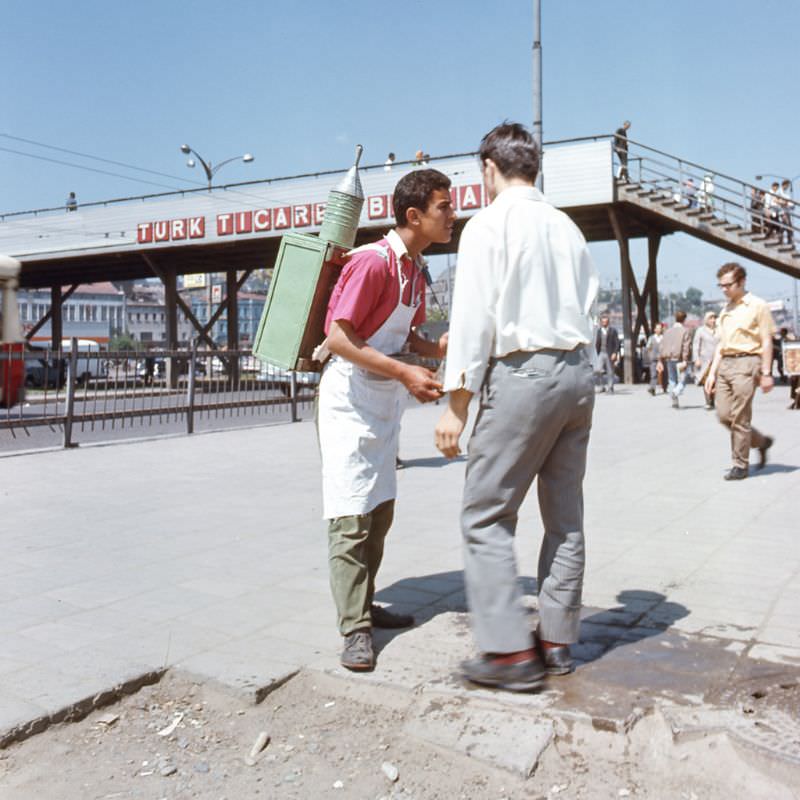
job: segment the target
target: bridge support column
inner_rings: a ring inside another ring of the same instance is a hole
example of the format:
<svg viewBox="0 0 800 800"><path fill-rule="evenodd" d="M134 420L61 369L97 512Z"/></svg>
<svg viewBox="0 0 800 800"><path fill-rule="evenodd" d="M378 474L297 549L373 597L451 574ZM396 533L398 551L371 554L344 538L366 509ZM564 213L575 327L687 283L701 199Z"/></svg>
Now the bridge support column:
<svg viewBox="0 0 800 800"><path fill-rule="evenodd" d="M649 295L650 305L650 332L652 332L653 327L660 319L657 272L657 256L661 239L661 234L650 234L648 237L648 272L644 292L645 296Z"/></svg>
<svg viewBox="0 0 800 800"><path fill-rule="evenodd" d="M623 374L625 384L633 384L634 378L635 344L632 323L632 312L631 296L636 286L635 280L630 262L629 241L621 221L613 207L609 207L608 211L611 224L617 240L620 252L620 265L624 351Z"/></svg>
<svg viewBox="0 0 800 800"><path fill-rule="evenodd" d="M165 294L166 350L175 351L178 347L178 308L177 275L172 269L161 273L160 277L165 288ZM175 357L167 358L167 383L170 388L177 388L179 375L178 362Z"/></svg>
<svg viewBox="0 0 800 800"><path fill-rule="evenodd" d="M51 288L51 348L54 350L60 350L63 336L62 307L62 288L60 284Z"/></svg>
<svg viewBox="0 0 800 800"><path fill-rule="evenodd" d="M226 274L227 336L227 347L229 351L238 351L239 347L238 291L239 285L235 269L227 269ZM229 378L234 387L238 382L238 370L239 364L238 357L230 357L228 368Z"/></svg>

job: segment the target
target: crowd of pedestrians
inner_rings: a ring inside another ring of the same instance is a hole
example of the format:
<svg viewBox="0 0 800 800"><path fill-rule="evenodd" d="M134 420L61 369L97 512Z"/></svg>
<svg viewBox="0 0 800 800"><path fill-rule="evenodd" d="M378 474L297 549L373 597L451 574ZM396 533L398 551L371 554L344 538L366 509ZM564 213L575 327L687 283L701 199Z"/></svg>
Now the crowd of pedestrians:
<svg viewBox="0 0 800 800"><path fill-rule="evenodd" d="M784 243L793 246L793 214L794 206L791 180L785 179L780 183L776 181L772 183L769 192L755 187L751 188L750 208L751 220L751 231L756 234L765 235L769 239L775 238L780 243Z"/></svg>

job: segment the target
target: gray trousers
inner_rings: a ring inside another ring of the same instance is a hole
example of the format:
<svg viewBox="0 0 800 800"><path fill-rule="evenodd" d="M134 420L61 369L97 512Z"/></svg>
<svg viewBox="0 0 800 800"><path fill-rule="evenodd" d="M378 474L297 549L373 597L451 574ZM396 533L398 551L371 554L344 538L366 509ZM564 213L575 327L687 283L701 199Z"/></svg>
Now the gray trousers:
<svg viewBox="0 0 800 800"><path fill-rule="evenodd" d="M614 364L609 354L605 351L601 350L597 357L597 373L603 377L605 384L605 388L609 390L613 390L615 377L614 370Z"/></svg>
<svg viewBox="0 0 800 800"><path fill-rule="evenodd" d="M467 600L473 616L473 628L478 647L482 652L505 653L529 649L533 640L528 615L522 603L514 545L518 511L534 479L538 476L538 496L544 531L538 562L539 635L547 641L570 644L577 641L585 559L582 486L594 403L593 371L584 347L571 351L547 350L515 353L492 362L485 378L479 413L469 445L462 515Z"/></svg>

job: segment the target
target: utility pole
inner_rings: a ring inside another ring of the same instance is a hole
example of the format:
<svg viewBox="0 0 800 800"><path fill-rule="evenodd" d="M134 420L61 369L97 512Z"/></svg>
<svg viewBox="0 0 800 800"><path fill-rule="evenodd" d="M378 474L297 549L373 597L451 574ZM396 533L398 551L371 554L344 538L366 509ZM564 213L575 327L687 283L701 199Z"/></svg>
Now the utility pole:
<svg viewBox="0 0 800 800"><path fill-rule="evenodd" d="M542 117L542 59L541 36L541 0L534 0L533 7L534 35L532 62L533 92L533 135L540 154L540 167L535 186L542 191L543 186L542 171L541 167L543 134Z"/></svg>

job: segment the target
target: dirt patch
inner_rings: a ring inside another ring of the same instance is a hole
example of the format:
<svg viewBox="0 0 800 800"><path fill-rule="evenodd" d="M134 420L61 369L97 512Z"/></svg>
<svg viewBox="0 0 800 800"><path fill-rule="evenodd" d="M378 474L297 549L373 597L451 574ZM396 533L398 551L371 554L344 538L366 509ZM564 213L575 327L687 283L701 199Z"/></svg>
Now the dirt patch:
<svg viewBox="0 0 800 800"><path fill-rule="evenodd" d="M527 779L408 735L403 727L418 698L408 693L362 684L356 686L322 673L302 672L256 706L247 706L239 698L175 674L77 722L54 726L43 733L0 752L0 797L4 800L65 800L122 800L126 798L228 800L256 797L305 800L309 798L436 800L633 797L726 800L733 796L779 800L798 797L787 786L800 784L797 773L764 770L765 763L745 758L722 733L675 744L668 724L657 714L644 718L626 735L595 730L590 726L556 720L556 735L533 776ZM262 731L270 736L265 748L245 763Z"/></svg>

